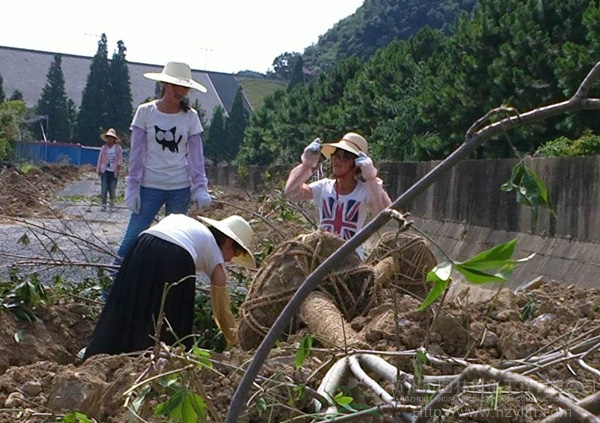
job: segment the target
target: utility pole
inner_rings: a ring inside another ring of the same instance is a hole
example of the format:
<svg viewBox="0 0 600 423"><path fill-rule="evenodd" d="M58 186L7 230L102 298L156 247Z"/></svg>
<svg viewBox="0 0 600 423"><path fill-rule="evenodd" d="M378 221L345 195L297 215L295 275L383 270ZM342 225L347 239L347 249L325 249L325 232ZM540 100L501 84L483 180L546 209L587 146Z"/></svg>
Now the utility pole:
<svg viewBox="0 0 600 423"><path fill-rule="evenodd" d="M88 33L84 33L85 36L90 38L90 50L93 52L89 55L92 56L94 56L96 52L97 49L93 49L93 44L91 40L92 37L97 40L101 37L100 36L99 34Z"/></svg>
<svg viewBox="0 0 600 423"><path fill-rule="evenodd" d="M204 70L207 70L207 58L208 52L212 52L213 50L214 49L204 48L200 48L201 51L204 51Z"/></svg>

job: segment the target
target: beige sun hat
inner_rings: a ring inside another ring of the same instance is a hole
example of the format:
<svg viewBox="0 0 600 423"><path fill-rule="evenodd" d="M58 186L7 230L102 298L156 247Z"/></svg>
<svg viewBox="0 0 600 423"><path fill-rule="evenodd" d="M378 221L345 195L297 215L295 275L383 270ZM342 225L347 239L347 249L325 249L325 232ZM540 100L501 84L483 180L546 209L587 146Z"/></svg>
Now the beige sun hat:
<svg viewBox="0 0 600 423"><path fill-rule="evenodd" d="M233 258L231 262L250 268L256 268L256 263L253 255L248 247L252 240L253 235L253 231L248 222L238 215L233 215L221 220L215 220L201 216L197 216L199 220L209 226L213 227L225 235L233 240L243 248L246 253Z"/></svg>
<svg viewBox="0 0 600 423"><path fill-rule="evenodd" d="M168 62L160 73L152 72L148 73L144 73L144 77L156 81L164 82L197 90L206 94L207 89L202 85L192 79L191 69L186 63L176 62Z"/></svg>
<svg viewBox="0 0 600 423"><path fill-rule="evenodd" d="M367 154L368 152L368 143L364 137L358 134L353 132L349 132L344 135L341 140L335 143L327 143L322 145L321 152L326 158L330 159L332 154L334 153L336 149L341 149L349 152L358 156L360 152Z"/></svg>
<svg viewBox="0 0 600 423"><path fill-rule="evenodd" d="M106 132L100 135L101 139L105 141L107 141L108 136L109 137L113 137L115 140L115 142L119 142L120 140L120 138L118 137L116 132L114 128L109 128Z"/></svg>

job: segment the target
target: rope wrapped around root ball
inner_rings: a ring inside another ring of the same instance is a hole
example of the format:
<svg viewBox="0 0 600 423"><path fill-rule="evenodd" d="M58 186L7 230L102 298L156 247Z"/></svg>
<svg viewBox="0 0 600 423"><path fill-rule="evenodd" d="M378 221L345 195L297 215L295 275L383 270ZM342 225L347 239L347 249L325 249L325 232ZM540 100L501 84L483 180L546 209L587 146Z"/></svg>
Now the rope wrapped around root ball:
<svg viewBox="0 0 600 423"><path fill-rule="evenodd" d="M387 232L382 234L379 241L370 254L366 257L365 262L373 267L378 287L382 290L393 288L404 294L408 293L420 299L425 297L430 288L426 280L427 273L435 267L438 262L429 242L424 238L416 234L408 232Z"/></svg>
<svg viewBox="0 0 600 423"><path fill-rule="evenodd" d="M285 336L296 332L305 323L312 333L325 344L336 346L353 345L357 347L366 347L361 337L346 324L356 317L365 315L370 311L380 294L390 288L423 296L427 291L426 274L438 263L428 242L420 236L403 232L383 233L377 245L364 263L355 252L347 255L339 265L322 280L316 289L316 294L306 299L302 305L299 315L292 320ZM300 235L279 245L264 262L252 281L246 299L242 305L238 331L239 345L246 350L257 348L269 329L298 288L314 270L343 244L344 240L328 232L318 230L307 234ZM335 329L327 326L332 322L338 322Z"/></svg>
<svg viewBox="0 0 600 423"><path fill-rule="evenodd" d="M238 338L240 346L246 350L258 347L260 343L274 322L297 289L314 270L343 244L344 240L326 231L319 230L306 234L300 235L279 245L263 263L252 282L245 300L241 307L241 316L238 327ZM354 252L344 257L344 262L322 280L316 289L333 302L345 319L349 321L369 310L376 296L376 285L372 267L363 263L358 255ZM295 333L302 323L296 316L291 322L287 334Z"/></svg>

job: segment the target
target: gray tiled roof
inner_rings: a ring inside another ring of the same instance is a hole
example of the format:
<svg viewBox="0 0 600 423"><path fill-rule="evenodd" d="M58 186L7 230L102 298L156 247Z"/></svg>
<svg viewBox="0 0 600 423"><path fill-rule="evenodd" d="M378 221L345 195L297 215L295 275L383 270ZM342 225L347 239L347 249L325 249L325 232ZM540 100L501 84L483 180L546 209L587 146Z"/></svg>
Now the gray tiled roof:
<svg viewBox="0 0 600 423"><path fill-rule="evenodd" d="M47 74L57 52L48 52L0 46L0 74L3 79L3 89L8 98L17 90L23 92L23 98L28 107L35 107L47 82ZM214 108L220 105L229 112L239 85L234 75L225 73L196 70L192 70L193 78L207 88L208 92L203 94L194 90L190 90L189 99L192 104L197 99L206 113L207 122L210 122ZM65 88L67 96L79 107L92 61L91 57L73 55L60 53L62 57L61 67L65 78ZM164 64L157 65L132 62L128 62L131 87L134 108L148 98L153 96L155 91L155 82L143 77L144 72L160 72ZM247 101L245 106L249 108Z"/></svg>

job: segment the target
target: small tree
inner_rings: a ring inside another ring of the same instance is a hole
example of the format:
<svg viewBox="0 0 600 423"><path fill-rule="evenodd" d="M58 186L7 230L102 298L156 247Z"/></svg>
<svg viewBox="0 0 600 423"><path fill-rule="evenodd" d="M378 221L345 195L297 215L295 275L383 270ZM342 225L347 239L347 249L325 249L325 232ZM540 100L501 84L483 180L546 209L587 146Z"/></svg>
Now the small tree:
<svg viewBox="0 0 600 423"><path fill-rule="evenodd" d="M225 138L225 122L224 111L221 106L217 106L214 110L210 126L209 127L204 138L204 156L217 164L222 160L224 160Z"/></svg>
<svg viewBox="0 0 600 423"><path fill-rule="evenodd" d="M287 52L282 54L275 58L272 65L273 67L273 74L279 79L285 81L289 81L291 76L292 70L293 62L296 57L300 56L300 53L295 52L291 53Z"/></svg>
<svg viewBox="0 0 600 423"><path fill-rule="evenodd" d="M240 87L237 92L233 102L229 118L225 122L224 158L226 161L231 163L237 155L243 142L245 130L248 124L249 116L248 111L244 108L243 101L242 91Z"/></svg>
<svg viewBox="0 0 600 423"><path fill-rule="evenodd" d="M3 87L3 78L1 74L0 76L0 103L4 102L6 98L5 93Z"/></svg>
<svg viewBox="0 0 600 423"><path fill-rule="evenodd" d="M83 92L80 110L78 117L78 136L80 144L89 145L101 145L101 140L99 135L103 128L107 128L112 126L111 117L109 110L111 98L111 78L110 67L108 59L107 42L106 34L102 34L97 51L92 61L85 88Z"/></svg>
<svg viewBox="0 0 600 423"><path fill-rule="evenodd" d="M120 133L127 133L133 116L132 97L129 72L126 59L126 48L122 40L117 42L117 52L114 53L110 64L110 107L108 107L110 126L114 128Z"/></svg>
<svg viewBox="0 0 600 423"><path fill-rule="evenodd" d="M16 100L18 101L7 101L0 104L0 160L4 160L7 158L21 136L20 127L22 125L26 111L26 106L24 102Z"/></svg>
<svg viewBox="0 0 600 423"><path fill-rule="evenodd" d="M65 80L61 65L62 60L60 54L56 54L47 75L47 82L38 101L36 108L37 115L47 116L47 138L67 142L72 140L72 130L73 124L70 114L68 101L65 89Z"/></svg>
<svg viewBox="0 0 600 423"><path fill-rule="evenodd" d="M14 101L23 100L23 94L19 89L15 90L9 99L9 101Z"/></svg>

